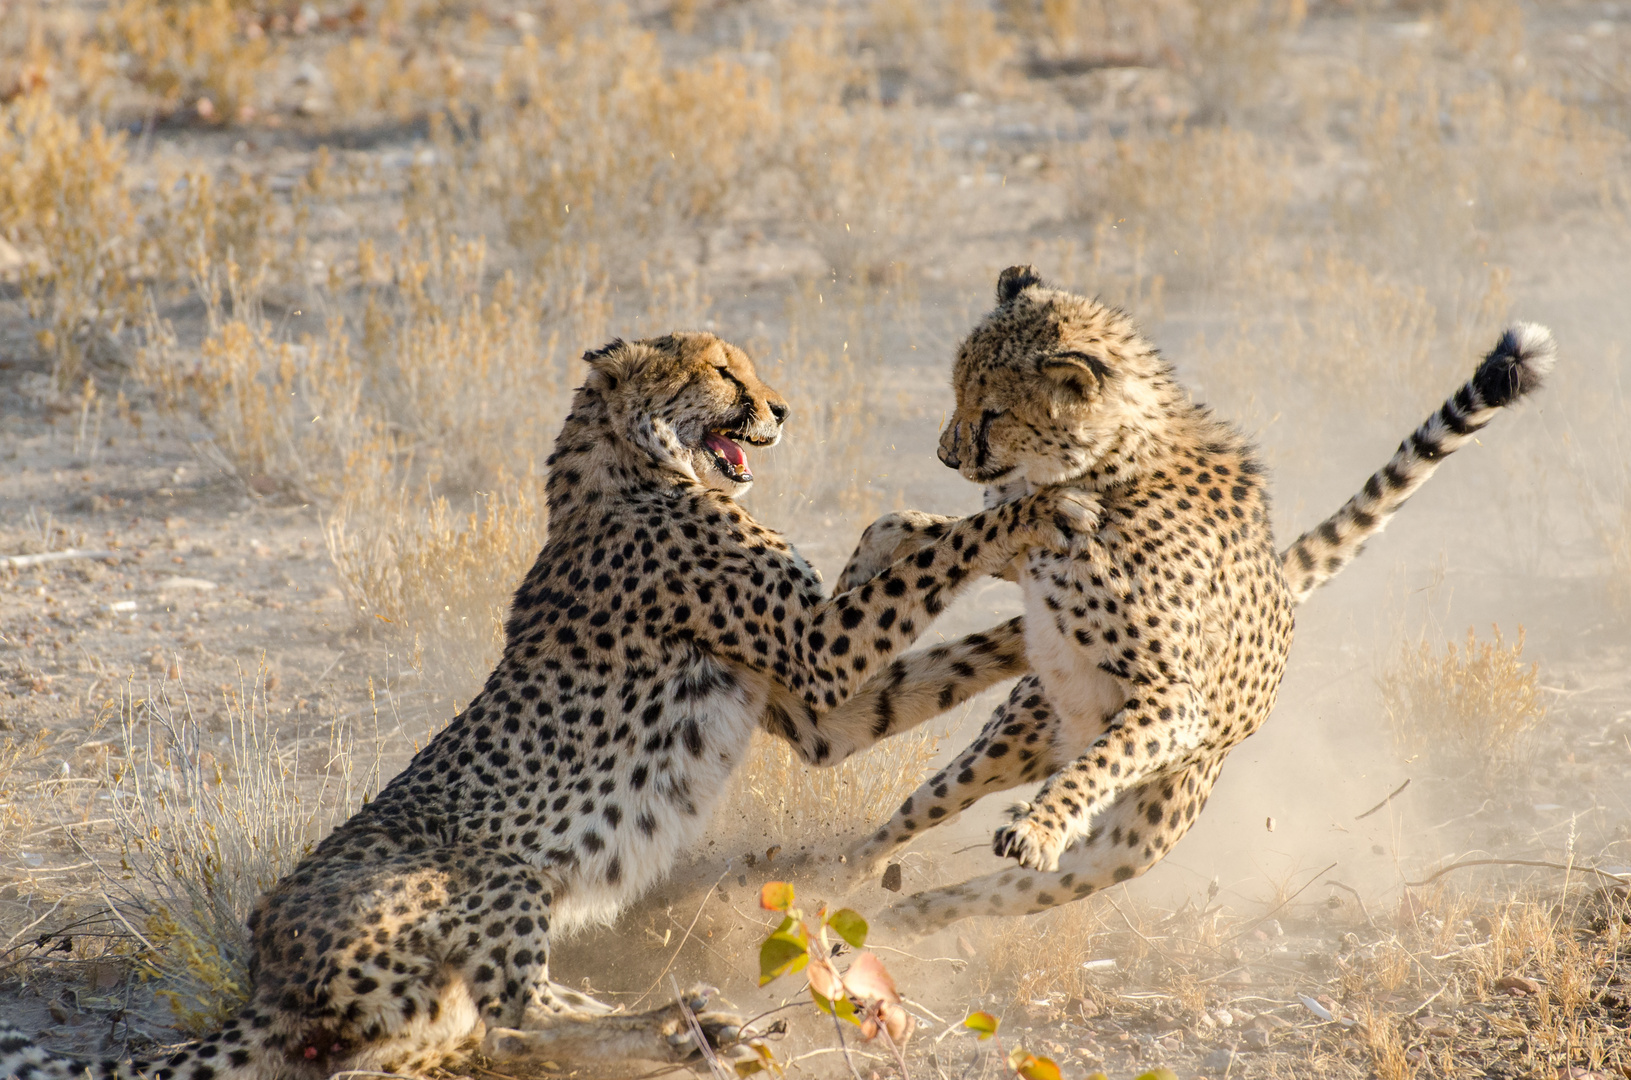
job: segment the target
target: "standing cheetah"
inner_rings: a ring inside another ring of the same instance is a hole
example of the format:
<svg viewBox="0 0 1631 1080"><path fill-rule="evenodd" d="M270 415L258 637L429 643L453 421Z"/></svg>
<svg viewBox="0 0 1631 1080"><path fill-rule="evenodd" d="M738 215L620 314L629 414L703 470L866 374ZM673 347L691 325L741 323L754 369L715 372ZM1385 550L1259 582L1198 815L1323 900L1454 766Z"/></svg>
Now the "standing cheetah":
<svg viewBox="0 0 1631 1080"><path fill-rule="evenodd" d="M906 800L892 820L850 854L851 873L869 876L919 831L953 816L987 793L1048 777L1038 795L995 833L993 849L1021 867L913 896L885 913L884 923L922 932L970 915L1038 912L1141 874L1162 858L1195 821L1230 750L1262 725L1273 706L1291 640L1293 607L1343 567L1453 451L1469 442L1498 410L1535 390L1554 362L1553 340L1545 328L1521 323L1509 329L1471 378L1424 423L1339 511L1279 555L1273 547L1263 469L1241 434L1189 400L1167 364L1121 311L1044 286L1031 267L1016 267L998 280L998 307L964 340L954 366L957 409L940 442L941 461L987 488L987 503L1027 490L1062 484L1098 501L1102 525L1076 552L1033 549L1004 575L1017 577L1024 594L1027 653L1035 673L1023 678L971 746ZM881 565L941 536L954 520L910 511L875 522L838 584L849 589Z"/></svg>
<svg viewBox="0 0 1631 1080"><path fill-rule="evenodd" d="M1072 493L1045 493L969 517L857 589L827 598L817 576L779 535L755 522L736 502L753 480L744 447L776 444L789 409L740 350L708 334L684 333L596 349L548 463L549 539L512 600L503 655L480 694L391 783L260 899L249 921L253 952L249 1001L223 1029L163 1060L85 1064L42 1051L17 1032L0 1033L0 1077L143 1076L151 1080L316 1079L345 1070L419 1072L482 1052L491 1058L539 1062L682 1061L699 1051L681 1004L625 1017L549 979L550 933L610 917L662 873L702 829L758 726L790 741L810 763L832 763L1024 668L1018 623L896 659L955 594L1037 544L1056 550L1090 522ZM719 1046L741 1033L736 1017L703 1012L698 1030ZM696 992L688 1008L701 1011L708 994Z"/></svg>

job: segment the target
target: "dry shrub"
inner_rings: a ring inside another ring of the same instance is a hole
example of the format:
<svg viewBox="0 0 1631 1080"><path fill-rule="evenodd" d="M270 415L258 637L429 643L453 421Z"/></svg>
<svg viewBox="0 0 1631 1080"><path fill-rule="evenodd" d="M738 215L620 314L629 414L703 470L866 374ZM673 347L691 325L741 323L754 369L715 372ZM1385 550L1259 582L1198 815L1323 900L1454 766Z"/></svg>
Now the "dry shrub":
<svg viewBox="0 0 1631 1080"><path fill-rule="evenodd" d="M1400 1024L1393 1014L1366 1006L1359 1019L1359 1028L1365 1049L1370 1055L1372 1067L1378 1080L1413 1080L1418 1071L1416 1063L1409 1057Z"/></svg>
<svg viewBox="0 0 1631 1080"><path fill-rule="evenodd" d="M353 125L381 118L402 122L435 111L457 101L465 86L465 69L445 41L403 40L397 37L351 36L330 48L325 60L331 100L325 103L314 97L302 103L303 111L329 114L331 123Z"/></svg>
<svg viewBox="0 0 1631 1080"><path fill-rule="evenodd" d="M1197 104L1194 119L1205 124L1228 119L1261 101L1278 73L1284 40L1302 23L1307 9L1303 0L1042 0L1004 0L1003 9L1022 40L1035 68L1069 73L1098 66L1159 65L1174 67L1191 82Z"/></svg>
<svg viewBox="0 0 1631 1080"><path fill-rule="evenodd" d="M1493 628L1494 641L1480 641L1470 628L1463 649L1449 642L1440 656L1425 641L1404 649L1379 682L1395 744L1404 755L1426 754L1447 765L1470 766L1481 779L1491 784L1522 768L1530 737L1546 715L1538 683L1538 665L1521 663L1524 633L1520 626L1518 641L1508 646L1498 626Z"/></svg>
<svg viewBox="0 0 1631 1080"><path fill-rule="evenodd" d="M461 493L487 488L503 474L525 473L548 452L576 381L568 367L578 350L602 342L612 313L604 284L591 267L567 267L523 285L508 272L487 285L485 242L425 235L411 240L392 256L368 256L393 283L390 288L370 290L363 310L361 351L370 375L369 400L414 458L415 469L431 486Z"/></svg>
<svg viewBox="0 0 1631 1080"><path fill-rule="evenodd" d="M1325 409L1362 399L1368 403L1360 423L1385 418L1390 427L1451 390L1467 365L1466 349L1447 348L1440 339L1440 311L1423 289L1333 252L1319 254L1309 247L1296 268L1285 268L1267 260L1244 266L1240 281L1256 287L1232 303L1232 330L1209 338L1202 334L1187 351L1195 358L1207 401L1231 414L1263 422L1265 388L1279 409L1285 407L1284 391L1265 387L1263 376L1265 358L1277 376L1312 391L1311 407ZM1504 313L1504 270L1496 269L1475 313L1465 317L1466 328L1497 326Z"/></svg>
<svg viewBox="0 0 1631 1080"><path fill-rule="evenodd" d="M1509 67L1524 45L1524 31L1522 11L1517 0L1446 0L1435 14L1434 19L1449 49L1460 57L1480 65L1499 69Z"/></svg>
<svg viewBox="0 0 1631 1080"><path fill-rule="evenodd" d="M20 96L49 91L59 105L72 111L105 109L115 95L117 59L96 29L95 14L77 5L56 4L46 0L12 0L0 24L0 105Z"/></svg>
<svg viewBox="0 0 1631 1080"><path fill-rule="evenodd" d="M984 993L998 987L1012 994L1013 1000L1023 1002L1046 1000L1062 1004L1072 999L1097 1000L1099 994L1092 977L1081 965L1086 961L1110 957L1108 935L1100 903L1078 901L1026 919L980 919L973 940L983 966ZM1131 954L1123 954L1117 962L1131 962Z"/></svg>
<svg viewBox="0 0 1631 1080"><path fill-rule="evenodd" d="M1264 99L1279 69L1284 40L1301 25L1307 10L1306 0L1192 0L1193 21L1185 56L1198 101L1197 120L1227 120Z"/></svg>
<svg viewBox="0 0 1631 1080"><path fill-rule="evenodd" d="M477 138L455 125L438 125L436 162L419 178L408 206L410 217L423 217L420 204L428 198L430 212L463 206L486 206L495 220L479 222L537 261L561 245L600 244L601 257L627 260L615 269L623 273L651 257L650 248L673 230L683 231L698 245L700 262L707 262L707 235L760 164L759 142L770 132L773 116L768 79L719 56L692 69L669 64L652 35L623 24L604 36L559 39L547 46L531 35L507 52Z"/></svg>
<svg viewBox="0 0 1631 1080"><path fill-rule="evenodd" d="M40 801L31 791L39 782L39 770L51 745L47 732L41 730L31 733L8 734L0 738L0 848L8 865L23 866L20 844L35 822ZM37 674L19 666L5 673L10 680L33 683Z"/></svg>
<svg viewBox="0 0 1631 1080"><path fill-rule="evenodd" d="M219 176L195 167L183 169L162 168L159 186L164 195L145 206L146 230L153 248L151 284L160 288L178 285L191 289L208 283L212 271L232 264L250 273L258 293L291 282L291 273L301 260L301 238L292 206L286 208L261 179L246 172L229 171Z"/></svg>
<svg viewBox="0 0 1631 1080"><path fill-rule="evenodd" d="M1339 192L1333 207L1339 228L1368 258L1381 264L1414 268L1425 285L1459 287L1469 269L1482 266L1488 259L1488 244L1515 224L1533 221L1537 207L1623 210L1624 188L1620 182L1631 142L1577 106L1561 101L1541 85L1518 80L1484 81L1463 89L1451 85L1421 57L1406 54L1384 73L1353 75L1351 92L1356 116L1351 130L1365 169Z"/></svg>
<svg viewBox="0 0 1631 1080"><path fill-rule="evenodd" d="M935 211L949 190L943 153L934 139L911 114L867 110L852 112L833 106L813 110L798 119L785 144L786 166L795 180L794 204L799 207L814 245L832 269L844 280L880 282L897 276L903 254L922 238L938 217Z"/></svg>
<svg viewBox="0 0 1631 1080"><path fill-rule="evenodd" d="M951 0L931 3L924 0L874 0L862 41L878 52L880 68L896 68L928 87L935 97L960 91L1000 92L1006 87L1006 69L1018 46L1013 36L1000 30L996 15L982 0Z"/></svg>
<svg viewBox="0 0 1631 1080"><path fill-rule="evenodd" d="M1057 62L1149 62L1168 53L1187 35L1193 16L1192 5L1182 0L1002 0L1001 9L1035 59Z"/></svg>
<svg viewBox="0 0 1631 1080"><path fill-rule="evenodd" d="M229 262L219 274L205 268L208 332L195 354L157 323L138 370L172 408L189 409L210 429L217 461L262 495L282 490L329 503L328 540L343 586L359 614L431 636L454 627L480 627L455 637L489 647L493 611L542 543L541 464L567 407L573 380L562 339L600 342L611 314L603 286L586 271L567 271L523 289L510 274L486 287L484 245L422 235L385 256L366 243L358 258L364 277L393 283L367 290L359 339L337 318L321 337L284 341L260 312L257 285ZM663 303L699 302L680 285L652 282L649 292ZM465 518L451 508L466 499L480 500L480 511Z"/></svg>
<svg viewBox="0 0 1631 1080"><path fill-rule="evenodd" d="M107 17L110 38L134 60L128 77L155 95L161 110L170 111L185 105L195 105L202 120L224 122L249 118L258 106L257 87L274 58L271 42L256 24L228 0L124 0L113 5Z"/></svg>
<svg viewBox="0 0 1631 1080"><path fill-rule="evenodd" d="M280 339L260 310L257 281L245 279L233 262L216 274L205 263L199 266L208 283L206 298L208 331L196 354L181 348L173 331L155 318L150 322L148 345L139 353L137 370L168 407L194 412L214 436L210 457L253 489L266 495L280 488L307 494L336 494L346 475L338 467L370 432L363 406L364 375L343 334L331 333L321 341L309 339L297 344Z"/></svg>
<svg viewBox="0 0 1631 1080"><path fill-rule="evenodd" d="M165 687L142 694L131 684L111 704L123 734L123 757L110 776L110 810L123 848L117 872L109 871L114 916L130 933L139 972L157 981L181 1028L197 1033L213 1029L233 1015L247 998L249 946L244 924L256 899L297 864L331 828L354 812L378 781L377 769L356 772L354 745L347 731L336 727L305 753L277 733L266 701L264 671L252 683L223 694L224 735L196 717L188 699L174 700Z"/></svg>
<svg viewBox="0 0 1631 1080"><path fill-rule="evenodd" d="M466 514L456 513L445 496L404 500L390 517L377 507L361 513L350 502L342 502L327 522L326 535L338 578L351 607L364 620L376 619L414 643L413 665L421 670L431 668L449 680L454 698L477 685L503 650L503 622L512 592L534 560L546 537L547 523L541 478L531 475L518 482L501 482L495 495L475 496L475 508Z"/></svg>
<svg viewBox="0 0 1631 1080"><path fill-rule="evenodd" d="M1076 215L1101 222L1101 238L1129 247L1148 243L1153 265L1168 267L1169 280L1210 285L1227 269L1231 278L1241 272L1252 253L1262 250L1261 238L1275 231L1291 193L1288 154L1244 129L1178 126L1164 136L1134 137L1115 141L1112 159L1104 166L1101 189L1078 188L1070 203Z"/></svg>
<svg viewBox="0 0 1631 1080"><path fill-rule="evenodd" d="M45 324L39 343L54 359L54 374L60 391L78 382L95 346L104 342L140 307L135 281L142 254L135 211L126 186L126 151L123 139L95 122L83 123L61 111L44 91L22 95L0 109L0 245L0 266L7 262L28 299L31 315Z"/></svg>

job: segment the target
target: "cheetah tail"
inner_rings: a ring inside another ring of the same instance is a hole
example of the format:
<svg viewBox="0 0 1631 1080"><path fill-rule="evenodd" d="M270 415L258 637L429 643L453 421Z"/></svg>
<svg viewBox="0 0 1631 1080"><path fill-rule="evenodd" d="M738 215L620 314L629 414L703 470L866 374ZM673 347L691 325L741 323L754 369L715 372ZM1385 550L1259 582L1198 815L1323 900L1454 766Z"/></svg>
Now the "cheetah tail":
<svg viewBox="0 0 1631 1080"><path fill-rule="evenodd" d="M265 1071L241 1045L234 1054L220 1044L220 1034L184 1046L168 1048L164 1057L154 1060L126 1057L111 1057L87 1060L55 1052L38 1045L32 1036L9 1026L0 1026L0 1080L183 1080L255 1080L274 1075L283 1070Z"/></svg>
<svg viewBox="0 0 1631 1080"><path fill-rule="evenodd" d="M1358 554L1366 540L1383 529L1394 514L1434 472L1445 457L1469 442L1501 409L1538 389L1556 361L1556 347L1549 329L1534 323L1516 323L1507 328L1493 350L1486 356L1472 377L1403 442L1386 465L1367 480L1362 490L1333 515L1297 539L1281 556L1283 571L1296 603L1301 603L1316 588L1331 578Z"/></svg>
<svg viewBox="0 0 1631 1080"><path fill-rule="evenodd" d="M122 1080L138 1076L132 1064L113 1061L88 1062L50 1051L35 1044L32 1037L14 1028L4 1027L0 1029L0 1078L20 1080Z"/></svg>

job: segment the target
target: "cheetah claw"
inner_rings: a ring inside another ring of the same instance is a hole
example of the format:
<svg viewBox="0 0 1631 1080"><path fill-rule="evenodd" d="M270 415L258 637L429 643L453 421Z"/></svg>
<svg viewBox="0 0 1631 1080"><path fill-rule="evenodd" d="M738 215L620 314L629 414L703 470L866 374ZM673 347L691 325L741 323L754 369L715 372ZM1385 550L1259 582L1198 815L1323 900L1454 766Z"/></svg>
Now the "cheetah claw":
<svg viewBox="0 0 1631 1080"><path fill-rule="evenodd" d="M710 999L719 993L718 988L705 984L697 984L687 989L682 996L682 1000L688 1009L695 1013L701 1013L706 1007Z"/></svg>
<svg viewBox="0 0 1631 1080"><path fill-rule="evenodd" d="M1040 547L1054 550L1073 551L1098 530L1103 509L1092 495L1067 487L1042 489L1018 502L1004 505L1013 506L1022 527L1030 529Z"/></svg>
<svg viewBox="0 0 1631 1080"><path fill-rule="evenodd" d="M1059 855L1064 846L1054 832L1027 818L1021 818L998 827L993 836L993 850L999 857L1014 858L1025 868L1041 872L1057 872Z"/></svg>

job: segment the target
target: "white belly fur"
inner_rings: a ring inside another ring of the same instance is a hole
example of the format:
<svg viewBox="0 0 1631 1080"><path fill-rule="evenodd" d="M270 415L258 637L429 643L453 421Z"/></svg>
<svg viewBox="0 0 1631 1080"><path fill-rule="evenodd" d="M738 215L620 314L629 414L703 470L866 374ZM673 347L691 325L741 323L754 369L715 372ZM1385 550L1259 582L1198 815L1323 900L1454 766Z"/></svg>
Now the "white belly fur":
<svg viewBox="0 0 1631 1080"><path fill-rule="evenodd" d="M1054 613L1047 608L1042 597L1051 585L1046 580L1036 581L1028 573L1020 578L1024 598L1027 659L1042 682L1049 704L1059 718L1060 734L1055 741L1054 768L1080 756L1106 729L1107 722L1129 697L1120 681L1097 666L1105 655L1102 643L1084 647L1057 629Z"/></svg>
<svg viewBox="0 0 1631 1080"><path fill-rule="evenodd" d="M588 925L609 924L623 908L667 873L679 853L692 849L707 826L718 803L729 790L732 773L741 764L769 700L769 682L763 675L736 667L734 687L690 701L681 711L704 719L707 750L699 759L679 749L656 769L646 789L637 796L625 791L623 809L628 826L617 830L614 843L599 857L602 861L617 854L623 868L622 882L615 886L606 884L599 873L563 874L551 914L552 927L565 934ZM631 824L641 811L649 813L658 821L652 836L646 837ZM694 815L681 812L669 792L682 787L698 811Z"/></svg>

